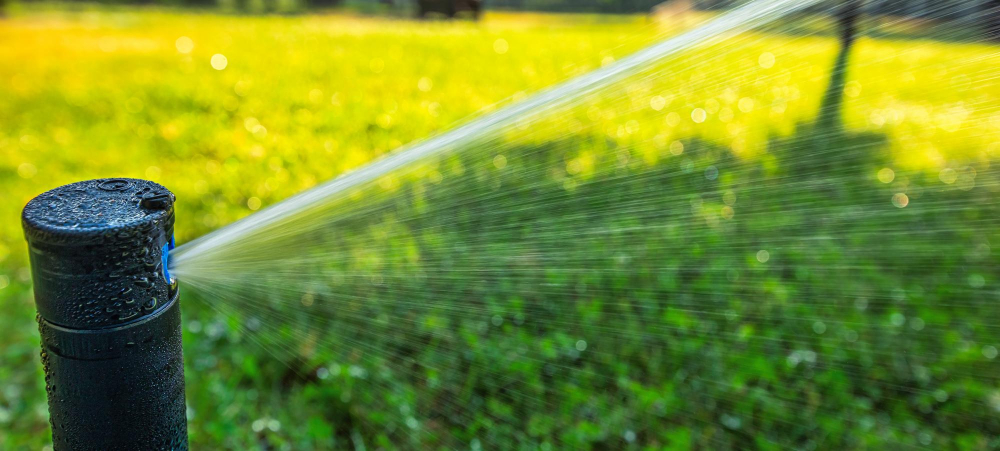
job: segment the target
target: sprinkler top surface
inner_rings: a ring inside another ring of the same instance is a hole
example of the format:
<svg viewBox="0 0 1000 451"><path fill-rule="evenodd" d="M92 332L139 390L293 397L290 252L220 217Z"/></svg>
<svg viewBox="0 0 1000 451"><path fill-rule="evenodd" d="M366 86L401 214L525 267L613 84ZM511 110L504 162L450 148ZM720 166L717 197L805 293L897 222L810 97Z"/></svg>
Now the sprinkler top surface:
<svg viewBox="0 0 1000 451"><path fill-rule="evenodd" d="M32 245L37 242L70 245L107 244L129 239L132 235L145 233L151 228L172 228L174 195L157 183L138 179L114 178L84 181L62 186L46 192L29 201L24 209L22 217L26 237Z"/></svg>
<svg viewBox="0 0 1000 451"><path fill-rule="evenodd" d="M31 200L23 210L22 220L31 258L36 303L40 316L51 324L74 329L98 329L130 323L154 314L171 301L176 290L165 269L165 257L173 244L174 195L161 185L146 180L114 178L79 182L53 189Z"/></svg>

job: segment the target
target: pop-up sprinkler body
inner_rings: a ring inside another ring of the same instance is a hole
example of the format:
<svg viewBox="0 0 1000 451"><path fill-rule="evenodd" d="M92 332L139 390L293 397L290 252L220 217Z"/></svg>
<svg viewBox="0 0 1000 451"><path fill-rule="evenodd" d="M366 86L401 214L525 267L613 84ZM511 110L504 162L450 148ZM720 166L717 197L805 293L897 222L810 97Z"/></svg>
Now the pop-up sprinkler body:
<svg viewBox="0 0 1000 451"><path fill-rule="evenodd" d="M23 212L23 227L28 241L41 342L54 450L102 450L187 449L187 443L180 313L177 287L166 270L166 256L173 244L174 196L166 188L149 181L119 178L85 181L56 188L30 200Z"/></svg>

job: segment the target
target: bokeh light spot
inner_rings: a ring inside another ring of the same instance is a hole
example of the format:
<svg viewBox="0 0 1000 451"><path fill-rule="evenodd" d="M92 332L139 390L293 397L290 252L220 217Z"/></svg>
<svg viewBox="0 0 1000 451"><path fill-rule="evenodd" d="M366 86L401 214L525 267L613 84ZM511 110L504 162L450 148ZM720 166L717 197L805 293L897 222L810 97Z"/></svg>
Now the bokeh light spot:
<svg viewBox="0 0 1000 451"><path fill-rule="evenodd" d="M500 38L494 41L493 46L494 51L498 54L504 54L508 52L509 48L509 44L504 38Z"/></svg>
<svg viewBox="0 0 1000 451"><path fill-rule="evenodd" d="M695 123L704 123L707 119L707 111L701 108L697 108L692 111L691 117Z"/></svg>
<svg viewBox="0 0 1000 451"><path fill-rule="evenodd" d="M422 92L429 92L433 87L433 82L430 78L426 77L422 77L418 82L417 87Z"/></svg>
<svg viewBox="0 0 1000 451"><path fill-rule="evenodd" d="M677 156L683 154L684 150L684 144L680 141L673 141L670 145L669 151L672 155Z"/></svg>
<svg viewBox="0 0 1000 451"><path fill-rule="evenodd" d="M665 98L661 96L657 95L650 99L650 107L655 111L661 111L665 107L667 102Z"/></svg>
<svg viewBox="0 0 1000 451"><path fill-rule="evenodd" d="M775 65L776 59L775 55L769 52L765 52L759 56L758 61L759 64L762 68L767 69L771 68Z"/></svg>
<svg viewBox="0 0 1000 451"><path fill-rule="evenodd" d="M493 162L494 166L498 169L502 169L506 167L507 165L507 160L505 156L503 155L496 155L493 160Z"/></svg>
<svg viewBox="0 0 1000 451"><path fill-rule="evenodd" d="M19 176L25 179L29 179L35 176L37 172L37 168L33 164L29 163L23 163L18 166L17 172Z"/></svg>
<svg viewBox="0 0 1000 451"><path fill-rule="evenodd" d="M895 174L893 170L889 168L884 168L879 170L877 176L880 182L888 184L892 182L895 178Z"/></svg>
<svg viewBox="0 0 1000 451"><path fill-rule="evenodd" d="M941 170L939 174L939 178L943 183L948 184L953 184L958 179L958 175L956 171L950 168L946 168Z"/></svg>
<svg viewBox="0 0 1000 451"><path fill-rule="evenodd" d="M192 39L186 36L182 36L177 38L175 42L175 47L178 52L184 54L190 54L194 47L194 43Z"/></svg>
<svg viewBox="0 0 1000 451"><path fill-rule="evenodd" d="M845 95L853 98L858 97L861 93L862 87L861 83L855 81L851 81L846 84L844 91Z"/></svg>
<svg viewBox="0 0 1000 451"><path fill-rule="evenodd" d="M217 70L224 70L228 65L228 61L227 57L221 54L214 54L211 58L210 62L212 67Z"/></svg>
<svg viewBox="0 0 1000 451"><path fill-rule="evenodd" d="M896 193L892 198L893 205L899 208L905 208L909 203L909 198L906 194L902 193Z"/></svg>
<svg viewBox="0 0 1000 451"><path fill-rule="evenodd" d="M733 218L735 213L734 209L730 206L726 206L721 209L721 214L723 218L729 220Z"/></svg>

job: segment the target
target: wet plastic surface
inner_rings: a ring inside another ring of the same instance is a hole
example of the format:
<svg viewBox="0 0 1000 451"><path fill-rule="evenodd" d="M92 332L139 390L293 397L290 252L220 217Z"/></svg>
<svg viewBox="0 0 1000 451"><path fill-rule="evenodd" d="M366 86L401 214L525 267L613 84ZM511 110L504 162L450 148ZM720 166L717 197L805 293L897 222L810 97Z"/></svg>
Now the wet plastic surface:
<svg viewBox="0 0 1000 451"><path fill-rule="evenodd" d="M180 311L176 284L167 279L163 264L173 236L173 194L156 183L134 179L101 179L70 184L47 192L27 203L22 218L30 253L52 431L55 450L80 450L187 449Z"/></svg>
<svg viewBox="0 0 1000 451"><path fill-rule="evenodd" d="M72 328L95 329L133 322L150 314L172 297L172 286L164 277L162 252L165 244L169 243L173 232L173 195L165 188L152 182L134 179L102 179L75 183L51 190L29 201L22 215L25 234L29 244L36 303L42 317L54 324Z"/></svg>

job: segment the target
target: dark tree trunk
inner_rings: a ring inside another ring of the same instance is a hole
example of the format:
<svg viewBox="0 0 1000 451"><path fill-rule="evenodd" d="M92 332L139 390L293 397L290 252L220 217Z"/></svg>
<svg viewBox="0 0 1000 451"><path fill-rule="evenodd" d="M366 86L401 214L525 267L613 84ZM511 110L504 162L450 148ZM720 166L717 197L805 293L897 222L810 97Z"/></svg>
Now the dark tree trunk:
<svg viewBox="0 0 1000 451"><path fill-rule="evenodd" d="M472 14L474 20L479 20L481 16L482 5L480 1L476 0L469 2L469 8Z"/></svg>
<svg viewBox="0 0 1000 451"><path fill-rule="evenodd" d="M430 12L436 12L434 6L430 0L417 0L418 8L418 12L417 14L419 18L423 18L427 16Z"/></svg>
<svg viewBox="0 0 1000 451"><path fill-rule="evenodd" d="M818 130L839 130L842 126L843 93L846 83L847 69L850 53L857 38L857 24L861 11L862 0L843 0L836 11L840 45L840 49L831 73L830 82L822 100L817 125Z"/></svg>
<svg viewBox="0 0 1000 451"><path fill-rule="evenodd" d="M478 18L481 10L481 2L477 0L417 0L418 11L417 13L418 17L424 17L430 13L439 13L453 19L460 12L467 11L471 13L474 18Z"/></svg>
<svg viewBox="0 0 1000 451"><path fill-rule="evenodd" d="M983 34L985 39L993 41L1000 41L1000 0L986 0L980 13L982 20Z"/></svg>

